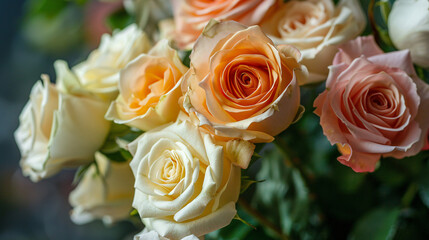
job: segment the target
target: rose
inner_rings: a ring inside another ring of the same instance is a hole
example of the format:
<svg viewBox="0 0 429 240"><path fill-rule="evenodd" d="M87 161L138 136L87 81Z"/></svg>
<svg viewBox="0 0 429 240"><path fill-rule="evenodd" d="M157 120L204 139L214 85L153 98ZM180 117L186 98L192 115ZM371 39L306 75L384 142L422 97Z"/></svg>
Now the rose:
<svg viewBox="0 0 429 240"><path fill-rule="evenodd" d="M139 55L148 51L150 47L149 41L146 35L134 24L133 24L120 31L113 33L113 37L107 34L103 35L101 41L99 48L93 51L89 56L87 60L75 66L72 70L76 73L83 88L107 100L114 99L117 95L117 87L119 79L119 71L123 68L133 59Z"/></svg>
<svg viewBox="0 0 429 240"><path fill-rule="evenodd" d="M237 21L248 26L258 24L268 12L276 6L277 0L267 0L263 1L257 0L236 0L216 1L194 0L173 0L173 4L176 33L174 36L175 41L180 48L190 49L201 33L206 25L211 19L222 20L232 20Z"/></svg>
<svg viewBox="0 0 429 240"><path fill-rule="evenodd" d="M429 38L429 2L426 0L396 0L388 17L388 24L389 36L396 47L400 49L410 49L412 60L417 64L428 69L429 65L429 48L428 44Z"/></svg>
<svg viewBox="0 0 429 240"><path fill-rule="evenodd" d="M337 45L347 41L356 37L364 30L366 23L365 16L358 1L354 0L342 0L336 7L332 0L313 0L299 1L293 0L285 3L280 7L261 24L262 29L271 37L276 44L289 44L294 46L300 50L302 54L302 64L306 65L310 74L308 80L299 82L300 85L325 80L328 74L328 66L332 61L337 50Z"/></svg>
<svg viewBox="0 0 429 240"><path fill-rule="evenodd" d="M130 125L146 131L176 119L180 108L178 104L178 100L181 95L180 83L182 75L189 69L183 65L175 50L169 47L167 40L162 40L147 54L142 54L127 65L121 72L120 76L119 89L120 93L116 100L111 105L106 115L106 119L113 120L117 123Z"/></svg>
<svg viewBox="0 0 429 240"><path fill-rule="evenodd" d="M349 166L356 172L374 171L377 163L381 156L400 158L417 154L423 147L425 135L429 126L429 114L427 110L429 106L429 86L419 79L414 71L408 51L398 51L385 54L377 47L372 36L358 38L340 47L340 51L335 57L326 85L326 90L314 101L315 113L320 116L320 123L324 132L331 144L337 144L342 155L337 159L343 164Z"/></svg>
<svg viewBox="0 0 429 240"><path fill-rule="evenodd" d="M134 236L134 240L168 240L170 239L161 236L155 231L149 231L146 227L143 231L138 234ZM200 238L195 237L195 235L191 235L183 238L180 240L197 240Z"/></svg>
<svg viewBox="0 0 429 240"><path fill-rule="evenodd" d="M146 132L139 138L129 145L129 149L133 156L130 165L135 177L135 192L133 206L138 211L143 222L148 229L157 231L163 237L174 239L179 239L193 234L198 237L225 226L229 224L236 214L235 206L240 190L240 168L233 165L225 152L224 148L214 142L211 135L202 132L195 126L186 121L172 124Z"/></svg>
<svg viewBox="0 0 429 240"><path fill-rule="evenodd" d="M304 66L299 63L300 55L299 51L292 47L287 45L274 46L272 42L261 30L258 26L246 27L233 21L221 22L212 21L207 26L193 48L191 56L191 68L184 77L182 91L186 92L184 99L184 106L187 112L196 116L200 124L219 137L232 138L239 138L256 142L268 142L273 140L273 136L280 133L290 125L298 116L300 92L297 81L305 81L307 71Z"/></svg>
<svg viewBox="0 0 429 240"><path fill-rule="evenodd" d="M15 138L22 156L20 164L24 175L30 177L32 181L39 181L40 179L48 177L56 173L65 167L73 167L92 161L94 153L102 145L109 130L110 124L104 119L104 115L109 105L104 102L84 96L74 95L63 92L59 92L57 88L51 83L46 75L42 75L43 85L40 81L34 85L30 95L30 99L24 108L20 116L20 125L15 133ZM60 62L55 64L57 73L59 79L72 77L69 73L65 72Z"/></svg>
<svg viewBox="0 0 429 240"><path fill-rule="evenodd" d="M96 219L102 219L105 224L111 224L119 220L125 219L129 216L134 192L133 189L134 178L128 163L115 162L109 159L98 151L95 155L95 164L93 164L87 169L78 185L69 195L69 201L73 208L71 216L72 221L77 224L84 224Z"/></svg>

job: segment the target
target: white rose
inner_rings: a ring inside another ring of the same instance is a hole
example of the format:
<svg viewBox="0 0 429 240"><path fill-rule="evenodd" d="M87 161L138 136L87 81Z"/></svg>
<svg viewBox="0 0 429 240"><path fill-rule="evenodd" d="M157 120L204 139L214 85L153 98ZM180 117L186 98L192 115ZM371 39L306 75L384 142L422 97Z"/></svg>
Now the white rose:
<svg viewBox="0 0 429 240"><path fill-rule="evenodd" d="M232 164L226 156L224 148L214 143L210 135L202 132L195 126L186 121L158 128L147 132L128 146L134 157L130 164L136 180L133 207L137 209L143 222L148 229L157 231L163 237L174 239L179 239L193 234L198 237L228 225L236 213L235 204L238 198L240 189L240 168Z"/></svg>
<svg viewBox="0 0 429 240"><path fill-rule="evenodd" d="M106 119L113 120L119 124L126 124L146 131L169 122L175 121L178 115L180 109L178 101L182 94L180 86L183 74L189 69L182 63L175 50L170 47L166 39L159 41L147 54L142 54L127 65L120 73L119 94L117 98L111 105L106 115Z"/></svg>
<svg viewBox="0 0 429 240"><path fill-rule="evenodd" d="M128 163L120 163L109 160L105 155L98 152L95 155L96 165L92 164L85 173L83 177L75 189L69 194L69 201L73 208L71 216L72 221L77 224L84 224L96 219L102 219L105 224L109 224L127 218L133 206L131 206L134 192L133 186L134 182L134 178Z"/></svg>
<svg viewBox="0 0 429 240"><path fill-rule="evenodd" d="M262 28L273 40L277 44L289 44L295 46L301 51L302 57L301 63L307 67L309 72L309 78L304 82L299 82L300 85L325 80L328 74L328 67L331 63L337 51L337 45L352 39L359 35L364 30L366 23L365 16L358 1L354 0L341 0L336 7L332 0L307 0L301 1L293 0L285 3L269 18L261 24Z"/></svg>
<svg viewBox="0 0 429 240"><path fill-rule="evenodd" d="M50 82L48 76L42 75L43 83L40 81L35 84L31 92L29 101L24 108L20 116L20 125L15 133L15 138L21 153L21 159L20 164L24 175L30 177L32 181L38 181L43 178L46 178L58 172L65 167L75 167L92 161L94 153L102 146L110 128L110 123L104 119L104 115L108 107L108 104L85 96L80 96L59 92L55 85Z"/></svg>
<svg viewBox="0 0 429 240"><path fill-rule="evenodd" d="M413 62L423 67L428 68L429 66L429 0L396 0L388 18L388 26L390 38L396 47L402 50L406 49L410 50Z"/></svg>
<svg viewBox="0 0 429 240"><path fill-rule="evenodd" d="M87 60L75 66L73 70L77 75L84 89L85 89L96 94L102 98L107 100L114 99L117 95L117 87L119 79L119 71L123 68L133 59L142 53L147 52L150 48L150 43L146 35L134 23L121 31L115 31L112 36L105 34L102 36L100 46L90 54Z"/></svg>
<svg viewBox="0 0 429 240"><path fill-rule="evenodd" d="M170 239L161 236L155 231L149 231L146 227L143 231L134 236L134 240L168 240ZM183 240L200 240L194 235L190 235L180 239Z"/></svg>

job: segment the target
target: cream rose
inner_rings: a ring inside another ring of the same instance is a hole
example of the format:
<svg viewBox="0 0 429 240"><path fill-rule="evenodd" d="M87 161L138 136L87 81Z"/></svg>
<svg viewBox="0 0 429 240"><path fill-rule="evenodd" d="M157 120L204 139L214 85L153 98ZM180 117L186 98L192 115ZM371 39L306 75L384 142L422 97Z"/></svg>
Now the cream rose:
<svg viewBox="0 0 429 240"><path fill-rule="evenodd" d="M429 68L429 0L396 0L388 17L388 26L390 38L396 47L400 49L409 49L411 53L412 61L425 68Z"/></svg>
<svg viewBox="0 0 429 240"><path fill-rule="evenodd" d="M170 239L161 236L155 231L149 231L149 230L145 228L143 231L138 234L134 236L134 240L168 240ZM183 240L200 240L194 235L190 235L180 239Z"/></svg>
<svg viewBox="0 0 429 240"><path fill-rule="evenodd" d="M120 74L119 91L120 93L116 100L111 105L106 115L106 119L113 120L119 124L126 124L146 131L166 123L176 120L180 108L178 103L181 93L180 85L182 75L189 69L183 65L175 50L170 47L167 40L162 40L147 54L143 54L135 59L122 70Z"/></svg>
<svg viewBox="0 0 429 240"><path fill-rule="evenodd" d="M308 68L309 74L309 78L305 81L300 81L299 85L325 80L328 74L328 67L332 61L337 50L337 45L352 39L359 35L364 29L366 25L365 16L357 0L341 0L336 7L332 0L309 0L301 1L294 0L286 2L261 24L262 29L271 37L276 44L289 44L294 46L300 50L302 54L302 63Z"/></svg>
<svg viewBox="0 0 429 240"><path fill-rule="evenodd" d="M129 62L142 53L147 52L150 48L150 43L146 35L134 24L133 24L120 31L114 32L112 36L106 34L102 36L100 46L90 54L87 60L75 66L72 70L76 73L83 88L99 96L103 99L109 100L116 98L118 91L117 87L119 79L119 71L126 66Z"/></svg>
<svg viewBox="0 0 429 240"><path fill-rule="evenodd" d="M56 173L65 167L75 167L89 162L93 160L94 153L101 147L109 130L110 126L109 122L104 119L104 115L108 107L106 103L84 96L73 95L58 91L54 84L50 83L49 79L46 75L42 75L43 82L37 82L34 86L31 92L29 101L24 108L20 116L20 125L15 134L15 138L21 153L21 160L20 164L24 175L30 177L32 181L39 181L40 179L48 177ZM63 76L63 72L58 72L56 75ZM59 67L57 70L61 71Z"/></svg>
<svg viewBox="0 0 429 240"><path fill-rule="evenodd" d="M273 43L261 30L258 26L246 27L234 21L222 22L211 21L207 26L193 48L191 56L191 68L184 77L182 91L186 92L184 99L184 108L190 114L192 119L197 119L200 125L219 137L226 138L238 138L255 142L267 142L272 141L274 136L286 129L300 114L300 91L298 85L298 81L304 81L307 76L306 68L299 63L301 56L298 50L288 45L282 45L275 47Z"/></svg>
<svg viewBox="0 0 429 240"><path fill-rule="evenodd" d="M132 207L132 203L134 192L133 186L134 182L134 177L128 163L116 162L110 160L102 154L97 151L95 158L96 165L92 164L86 172L77 186L69 195L69 201L73 209L71 215L72 221L77 224L84 224L96 219L102 219L105 224L111 224L116 221L128 218Z"/></svg>
<svg viewBox="0 0 429 240"><path fill-rule="evenodd" d="M135 184L135 192L133 207L137 209L143 222L148 229L157 231L161 236L172 239L180 239L193 234L199 237L229 224L236 214L235 204L238 198L240 189L240 168L233 165L226 155L223 147L214 143L211 135L202 132L195 126L185 120L146 132L128 146L134 157L130 165L136 179Z"/></svg>
<svg viewBox="0 0 429 240"><path fill-rule="evenodd" d="M217 1L195 0L172 0L173 4L175 24L175 31L174 38L178 46L182 48L190 49L201 33L206 25L211 19L222 20L233 20L249 26L259 24L260 22L267 13L277 5L277 0L235 0Z"/></svg>

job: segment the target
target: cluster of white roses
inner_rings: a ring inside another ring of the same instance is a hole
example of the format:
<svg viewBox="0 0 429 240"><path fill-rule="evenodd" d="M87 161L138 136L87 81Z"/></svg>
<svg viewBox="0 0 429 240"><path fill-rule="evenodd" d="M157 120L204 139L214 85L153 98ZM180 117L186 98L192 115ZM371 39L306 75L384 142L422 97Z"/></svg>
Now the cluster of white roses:
<svg viewBox="0 0 429 240"><path fill-rule="evenodd" d="M241 170L248 167L255 147L254 143L271 141L302 115L299 85L310 83L326 79L338 45L359 35L365 26L365 18L356 0L345 0L336 5L330 0L314 1L227 1L223 4L184 0L174 2L175 25L167 27L172 34L160 34L171 39L161 39L152 47L147 36L134 24L111 35L103 35L99 48L91 53L87 60L70 69L64 61L56 61L55 66L57 78L54 85L45 74L34 86L29 100L20 117L20 124L15 136L22 155L21 166L24 174L35 182L53 175L62 169L90 164L76 188L70 195L70 202L73 207L72 220L77 223L85 223L97 218L109 223L128 217L132 207L137 210L146 228L135 239L195 239L229 224L236 214L235 206L240 192ZM131 143L118 140L117 145L131 153L132 159L126 162L116 162L99 152L109 134L112 122L145 132ZM189 68L183 64L173 46L192 48ZM211 13L199 8L213 9Z"/></svg>

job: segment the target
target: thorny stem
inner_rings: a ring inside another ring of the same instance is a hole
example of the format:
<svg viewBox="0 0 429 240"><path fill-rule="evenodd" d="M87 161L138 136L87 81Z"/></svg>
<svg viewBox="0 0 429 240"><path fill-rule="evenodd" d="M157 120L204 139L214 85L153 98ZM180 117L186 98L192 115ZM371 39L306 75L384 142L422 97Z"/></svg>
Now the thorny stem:
<svg viewBox="0 0 429 240"><path fill-rule="evenodd" d="M289 236L283 233L282 232L280 228L274 224L264 216L258 211L251 206L245 199L241 198L239 198L238 202L241 207L249 214L253 217L262 225L269 229L277 235L280 239L285 240L289 240Z"/></svg>

